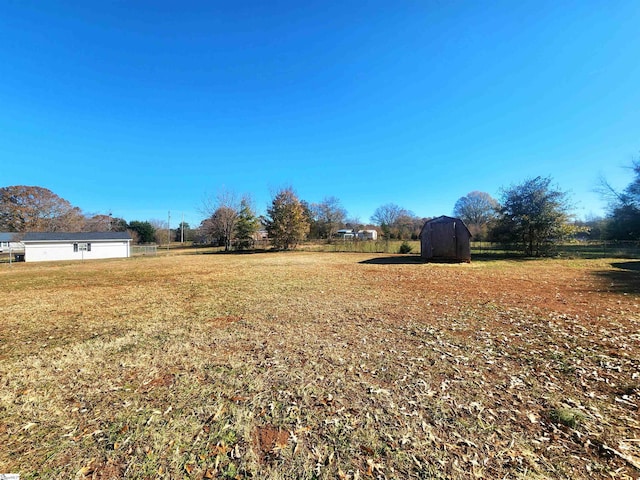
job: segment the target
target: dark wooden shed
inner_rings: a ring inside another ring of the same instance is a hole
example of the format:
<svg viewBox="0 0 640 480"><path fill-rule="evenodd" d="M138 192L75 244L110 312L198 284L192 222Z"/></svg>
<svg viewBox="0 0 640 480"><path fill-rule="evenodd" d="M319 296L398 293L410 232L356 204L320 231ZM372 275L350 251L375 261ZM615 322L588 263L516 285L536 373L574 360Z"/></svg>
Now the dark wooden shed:
<svg viewBox="0 0 640 480"><path fill-rule="evenodd" d="M467 227L461 219L445 216L440 216L425 223L420 233L421 247L421 257L428 261L447 261L470 262L471 258L470 249L470 244L471 234Z"/></svg>

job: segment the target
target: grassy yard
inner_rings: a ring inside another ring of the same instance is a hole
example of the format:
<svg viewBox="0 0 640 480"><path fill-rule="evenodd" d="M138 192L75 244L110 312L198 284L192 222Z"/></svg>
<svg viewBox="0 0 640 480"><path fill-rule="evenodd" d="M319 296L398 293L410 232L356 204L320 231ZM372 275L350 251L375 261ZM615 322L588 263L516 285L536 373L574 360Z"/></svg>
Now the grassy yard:
<svg viewBox="0 0 640 480"><path fill-rule="evenodd" d="M0 265L0 473L20 473L22 478L186 478L351 479L464 478L638 478L640 470L640 262L616 259L532 260L487 260L464 264L422 264L416 257L383 254L302 252L229 255L203 254L167 255L95 262Z"/></svg>

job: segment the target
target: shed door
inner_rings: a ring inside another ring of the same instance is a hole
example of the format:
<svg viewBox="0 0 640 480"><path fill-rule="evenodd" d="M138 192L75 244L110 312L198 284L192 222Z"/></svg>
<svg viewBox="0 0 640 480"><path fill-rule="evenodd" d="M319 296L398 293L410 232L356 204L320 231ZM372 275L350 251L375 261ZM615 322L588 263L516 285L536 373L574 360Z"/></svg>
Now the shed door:
<svg viewBox="0 0 640 480"><path fill-rule="evenodd" d="M432 254L433 258L456 258L456 245L455 222L447 222L443 223L432 223L431 228Z"/></svg>

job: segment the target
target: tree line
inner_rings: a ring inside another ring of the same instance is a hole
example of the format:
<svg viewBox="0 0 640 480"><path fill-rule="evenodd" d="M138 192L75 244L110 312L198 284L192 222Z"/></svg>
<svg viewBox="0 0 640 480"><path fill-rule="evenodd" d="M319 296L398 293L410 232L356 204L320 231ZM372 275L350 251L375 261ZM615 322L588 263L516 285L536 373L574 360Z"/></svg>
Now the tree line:
<svg viewBox="0 0 640 480"><path fill-rule="evenodd" d="M358 231L362 229L376 229L382 238L402 240L418 239L422 227L429 218L419 217L409 210L391 202L377 207L367 224L347 216L347 211L336 197L328 197L317 203L309 203L301 199L292 187L282 188L273 195L264 215L258 215L249 195L239 195L229 191L222 191L215 196L204 200L200 209L204 218L198 227L192 229L186 222L171 230L166 222L155 220L127 220L103 214L87 215L64 199L44 187L18 185L0 188L0 231L8 232L69 231L130 231L136 243L163 243L182 240L222 246L226 251L253 249L261 238L266 238L273 248L287 250L306 240L334 241L339 230ZM526 255L538 256L548 253L556 243L579 235L587 239L640 241L640 159L632 164L633 179L623 191L617 191L603 180L602 193L610 208L606 217L580 221L574 219L569 194L553 184L551 177L535 177L502 189L497 200L486 192L474 191L458 199L451 214L463 220L476 240L514 244Z"/></svg>
<svg viewBox="0 0 640 480"><path fill-rule="evenodd" d="M526 255L537 256L549 253L557 243L572 239L640 242L640 160L634 160L631 167L632 177L627 187L621 191L616 190L605 180L601 180L600 192L607 205L607 216L576 221L572 213L573 206L567 192L554 185L550 177L539 177L528 179L521 183L502 189L500 199L496 200L484 192L471 192L457 201L454 207L453 214L465 221L475 239L503 243L515 244Z"/></svg>

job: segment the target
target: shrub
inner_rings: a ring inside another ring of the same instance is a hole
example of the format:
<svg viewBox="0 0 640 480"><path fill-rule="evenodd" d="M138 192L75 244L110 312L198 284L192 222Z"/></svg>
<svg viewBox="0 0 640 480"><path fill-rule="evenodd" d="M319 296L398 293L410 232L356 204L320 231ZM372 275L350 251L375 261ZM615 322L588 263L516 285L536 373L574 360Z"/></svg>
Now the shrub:
<svg viewBox="0 0 640 480"><path fill-rule="evenodd" d="M413 248L411 245L410 245L405 241L400 245L399 249L399 253L402 254L407 254L411 252Z"/></svg>

